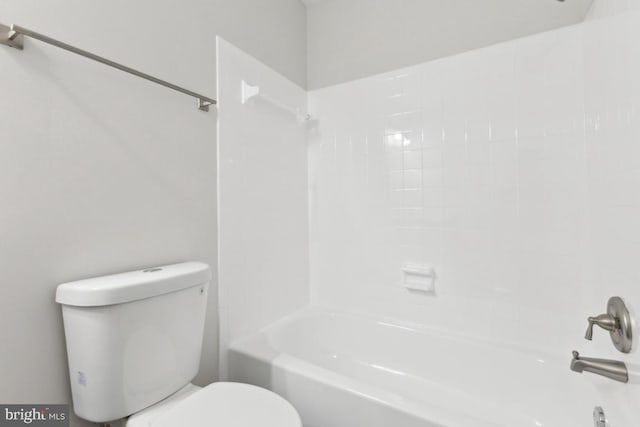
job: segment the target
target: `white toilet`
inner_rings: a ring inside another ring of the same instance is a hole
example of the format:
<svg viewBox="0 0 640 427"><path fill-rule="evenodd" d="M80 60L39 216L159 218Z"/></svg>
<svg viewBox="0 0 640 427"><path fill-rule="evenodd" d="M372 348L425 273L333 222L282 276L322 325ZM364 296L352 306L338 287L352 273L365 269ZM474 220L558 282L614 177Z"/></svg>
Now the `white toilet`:
<svg viewBox="0 0 640 427"><path fill-rule="evenodd" d="M211 277L209 266L196 261L78 281L59 285L55 300L62 305L74 410L79 417L93 422L104 423L128 417L126 427L212 427L301 427L300 417L291 404L271 391L247 384L218 382L202 388L190 383L198 371L201 353L208 285Z"/></svg>

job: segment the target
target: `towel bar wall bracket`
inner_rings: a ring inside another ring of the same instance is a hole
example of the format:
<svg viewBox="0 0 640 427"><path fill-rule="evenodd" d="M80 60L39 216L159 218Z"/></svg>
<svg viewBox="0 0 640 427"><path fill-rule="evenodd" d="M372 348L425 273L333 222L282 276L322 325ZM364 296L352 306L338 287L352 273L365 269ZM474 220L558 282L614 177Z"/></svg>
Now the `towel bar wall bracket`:
<svg viewBox="0 0 640 427"><path fill-rule="evenodd" d="M24 36L11 29L11 27L1 24L0 25L0 43L19 50L23 50L23 44Z"/></svg>
<svg viewBox="0 0 640 427"><path fill-rule="evenodd" d="M8 46L20 50L24 50L24 36L29 37L79 55L111 67L174 90L192 97L196 98L198 109L202 111L209 111L209 106L218 104L216 100L181 87L147 74L83 50L22 27L15 25L7 26L0 23L0 44Z"/></svg>

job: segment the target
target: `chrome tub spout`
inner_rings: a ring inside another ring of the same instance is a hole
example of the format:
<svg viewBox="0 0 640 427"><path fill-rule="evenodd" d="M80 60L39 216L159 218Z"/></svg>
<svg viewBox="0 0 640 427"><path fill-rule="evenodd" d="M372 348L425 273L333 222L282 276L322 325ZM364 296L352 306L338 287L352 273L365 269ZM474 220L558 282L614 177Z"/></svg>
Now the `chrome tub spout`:
<svg viewBox="0 0 640 427"><path fill-rule="evenodd" d="M573 358L570 365L570 370L580 373L585 372L589 372L606 377L613 380L625 383L628 383L628 371L624 362L613 360L593 358L581 357L577 351L573 351Z"/></svg>

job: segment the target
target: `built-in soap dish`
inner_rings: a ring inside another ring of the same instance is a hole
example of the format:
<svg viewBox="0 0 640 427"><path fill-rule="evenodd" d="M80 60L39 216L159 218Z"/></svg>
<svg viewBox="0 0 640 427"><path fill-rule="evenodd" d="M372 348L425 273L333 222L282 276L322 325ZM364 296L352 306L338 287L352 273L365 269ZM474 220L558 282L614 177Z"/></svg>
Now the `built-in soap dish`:
<svg viewBox="0 0 640 427"><path fill-rule="evenodd" d="M412 263L405 263L402 268L403 279L402 284L405 288L416 291L433 294L436 292L435 288L436 274L435 267L431 265Z"/></svg>

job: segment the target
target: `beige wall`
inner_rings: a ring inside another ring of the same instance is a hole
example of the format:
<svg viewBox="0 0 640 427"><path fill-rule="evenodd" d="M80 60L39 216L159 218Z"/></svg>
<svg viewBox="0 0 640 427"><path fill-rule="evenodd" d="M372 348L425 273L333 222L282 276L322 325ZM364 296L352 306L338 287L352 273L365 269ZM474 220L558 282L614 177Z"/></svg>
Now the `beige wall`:
<svg viewBox="0 0 640 427"><path fill-rule="evenodd" d="M0 361L0 401L6 403L64 403L70 400L60 308L53 301L57 283L153 265L196 259L216 265L216 110L206 114L197 110L193 99L29 39L22 53L0 45L0 311L2 319ZM82 0L0 0L0 22L20 24L208 95L215 96L215 35L222 35L302 86L305 80L305 8L296 0L191 0L179 2L150 0L101 2ZM217 377L217 343L216 288L214 282L210 296L205 346L198 384L208 383ZM73 419L72 426L86 425Z"/></svg>

